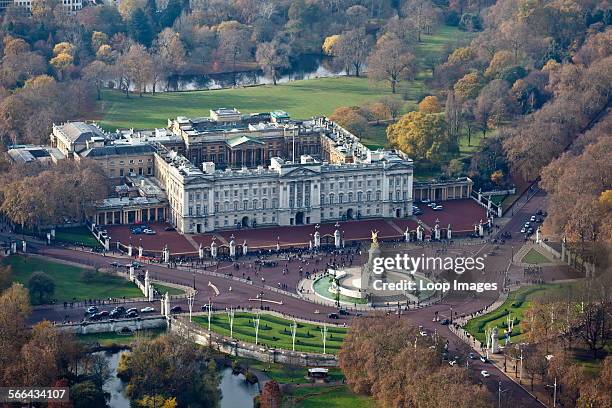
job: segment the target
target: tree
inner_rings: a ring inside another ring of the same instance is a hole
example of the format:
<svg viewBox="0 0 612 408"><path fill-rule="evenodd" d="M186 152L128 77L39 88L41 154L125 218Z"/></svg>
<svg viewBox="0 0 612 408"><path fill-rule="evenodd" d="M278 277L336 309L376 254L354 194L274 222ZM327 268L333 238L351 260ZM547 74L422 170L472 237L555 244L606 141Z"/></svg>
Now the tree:
<svg viewBox="0 0 612 408"><path fill-rule="evenodd" d="M260 397L260 408L281 408L282 397L279 385L276 381L272 380L267 382Z"/></svg>
<svg viewBox="0 0 612 408"><path fill-rule="evenodd" d="M440 113L442 110L440 103L437 97L432 95L426 97L419 103L418 107L420 112L428 114L435 113Z"/></svg>
<svg viewBox="0 0 612 408"><path fill-rule="evenodd" d="M154 47L155 52L159 58L158 62L164 66L164 70L172 74L176 74L182 69L186 62L186 51L183 43L180 34L167 27L158 35L154 43Z"/></svg>
<svg viewBox="0 0 612 408"><path fill-rule="evenodd" d="M355 73L355 76L359 77L361 69L367 58L370 48L370 38L367 36L364 27L344 32L331 47L331 54L335 56L343 65L348 75L350 74L350 70L353 69Z"/></svg>
<svg viewBox="0 0 612 408"><path fill-rule="evenodd" d="M454 86L454 91L455 95L463 100L472 99L476 98L482 86L480 77L477 72L472 72L467 74L457 81Z"/></svg>
<svg viewBox="0 0 612 408"><path fill-rule="evenodd" d="M138 90L140 97L146 89L147 84L151 82L153 71L153 62L145 47L140 44L135 44L129 47L127 52L123 54L119 57L115 66L121 87L128 98L131 85L134 84Z"/></svg>
<svg viewBox="0 0 612 408"><path fill-rule="evenodd" d="M342 107L336 108L332 114L329 119L339 124L344 127L351 132L357 135L362 134L365 130L367 126L367 120L362 113L359 107L353 106L355 107Z"/></svg>
<svg viewBox="0 0 612 408"><path fill-rule="evenodd" d="M129 22L129 31L132 38L139 43L146 47L150 46L153 39L153 30L150 22L144 11L140 7L133 12L133 13Z"/></svg>
<svg viewBox="0 0 612 408"><path fill-rule="evenodd" d="M515 110L513 105L513 101L509 98L509 87L507 82L503 80L493 80L482 89L477 99L474 113L475 118L483 133L483 137L486 137L486 130L495 128L511 117Z"/></svg>
<svg viewBox="0 0 612 408"><path fill-rule="evenodd" d="M53 279L48 275L41 271L37 271L32 274L28 281L28 287L30 294L33 298L38 298L38 302L39 304L43 303L43 300L48 299L54 294L55 288L55 283Z"/></svg>
<svg viewBox="0 0 612 408"><path fill-rule="evenodd" d="M19 355L19 352L29 333L26 319L30 312L31 308L28 292L21 284L13 283L11 287L3 291L0 295L0 326L3 330L0 330L0 366L4 369L15 363L15 356ZM5 378L0 378L3 384L9 384L10 382L3 381ZM0 371L0 375L4 375L4 371Z"/></svg>
<svg viewBox="0 0 612 408"><path fill-rule="evenodd" d="M0 293L6 289L11 286L12 280L12 269L11 265L3 265L5 266L0 265Z"/></svg>
<svg viewBox="0 0 612 408"><path fill-rule="evenodd" d="M267 76L271 77L274 85L276 85L280 69L285 68L289 66L289 48L285 45L278 41L274 41L272 42L262 43L257 46L256 59L258 64Z"/></svg>
<svg viewBox="0 0 612 408"><path fill-rule="evenodd" d="M380 81L387 81L391 85L392 93L395 93L397 86L401 80L406 79L415 74L415 65L414 56L410 53L407 50L397 38L382 37L378 42L375 49L370 55L368 59L369 78Z"/></svg>
<svg viewBox="0 0 612 408"><path fill-rule="evenodd" d="M457 100L453 91L449 91L446 98L444 114L447 125L447 129L448 135L450 140L454 140L458 141L460 135L462 124L461 105Z"/></svg>
<svg viewBox="0 0 612 408"><path fill-rule="evenodd" d="M221 23L217 28L219 40L219 45L218 50L225 60L231 62L233 77L233 84L236 85L236 67L237 61L246 56L250 48L250 43L248 33L248 31L245 26L235 21Z"/></svg>
<svg viewBox="0 0 612 408"><path fill-rule="evenodd" d="M83 69L83 77L94 85L97 93L97 99L100 100L102 99L102 90L104 86L104 81L112 76L111 69L107 64L102 61L94 61Z"/></svg>
<svg viewBox="0 0 612 408"><path fill-rule="evenodd" d="M425 32L430 33L433 26L437 21L437 17L436 12L432 4L429 0L410 0L405 3L403 11L411 25L416 29L418 42L421 42L423 33Z"/></svg>
<svg viewBox="0 0 612 408"><path fill-rule="evenodd" d="M102 45L107 44L108 44L109 38L107 34L103 32L98 31L94 31L92 32L91 41L91 45L94 52L97 52Z"/></svg>
<svg viewBox="0 0 612 408"><path fill-rule="evenodd" d="M402 101L392 97L385 97L380 99L380 102L389 110L391 117L391 119L395 120L401 112L403 105L404 105Z"/></svg>
<svg viewBox="0 0 612 408"><path fill-rule="evenodd" d="M86 381L75 384L70 388L70 394L71 398L74 402L74 408L104 408L108 406L107 401L110 397L110 395L106 393L95 385L92 381Z"/></svg>
<svg viewBox="0 0 612 408"><path fill-rule="evenodd" d="M61 53L54 57L50 60L50 64L57 70L58 76L60 80L64 77L64 72L73 65L74 59L70 54L65 53Z"/></svg>
<svg viewBox="0 0 612 408"><path fill-rule="evenodd" d="M390 125L387 129L387 136L391 144L395 146L410 156L415 160L423 160L435 163L441 160L444 155L453 147L449 145L449 141L446 135L446 125L442 115L436 114L427 114L420 112L410 112L400 118L396 124Z"/></svg>
<svg viewBox="0 0 612 408"><path fill-rule="evenodd" d="M127 392L132 400L139 400L147 396L161 396L166 399L176 398L176 406L190 406L215 407L219 398L218 379L214 362L210 358L206 349L178 336L166 335L151 340L138 343L133 349L127 362L128 370L123 371L129 381ZM174 369L180 366L180 370Z"/></svg>

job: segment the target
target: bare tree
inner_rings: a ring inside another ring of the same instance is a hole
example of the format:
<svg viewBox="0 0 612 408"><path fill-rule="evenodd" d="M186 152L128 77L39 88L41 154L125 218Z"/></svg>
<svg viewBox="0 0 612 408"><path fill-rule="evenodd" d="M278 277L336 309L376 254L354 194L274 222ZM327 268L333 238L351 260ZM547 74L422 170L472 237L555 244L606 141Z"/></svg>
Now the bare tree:
<svg viewBox="0 0 612 408"><path fill-rule="evenodd" d="M258 45L256 55L256 60L258 64L267 76L269 76L272 80L275 86L277 82L279 70L289 66L289 55L290 51L288 46L277 41L263 43Z"/></svg>
<svg viewBox="0 0 612 408"><path fill-rule="evenodd" d="M368 59L368 74L369 78L380 81L387 81L391 86L392 92L395 93L398 85L401 80L409 78L415 74L415 58L402 44L399 40L393 37L383 37L379 40L375 49L370 55Z"/></svg>

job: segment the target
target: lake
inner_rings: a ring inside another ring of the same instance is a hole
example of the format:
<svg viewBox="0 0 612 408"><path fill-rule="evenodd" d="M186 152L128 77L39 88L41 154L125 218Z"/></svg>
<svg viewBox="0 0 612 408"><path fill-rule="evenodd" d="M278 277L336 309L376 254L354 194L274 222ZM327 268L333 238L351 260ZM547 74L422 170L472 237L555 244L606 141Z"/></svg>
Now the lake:
<svg viewBox="0 0 612 408"><path fill-rule="evenodd" d="M220 408L253 408L253 397L259 393L259 384L250 385L246 382L243 374L233 375L231 367L223 367L220 372L221 380L219 387L222 393L222 398L220 402ZM111 397L108 405L113 408L131 408L130 402L124 393L125 384L116 376L118 365L121 355L129 351L107 352L101 351L93 354L102 354L108 363L111 374L111 378L104 386L104 391L110 393Z"/></svg>
<svg viewBox="0 0 612 408"><path fill-rule="evenodd" d="M271 78L265 76L261 70L250 70L233 73L216 73L201 75L178 75L170 77L167 81L162 81L156 85L156 92L188 91L230 88L234 86L234 76L237 86L249 86L265 84L272 84ZM333 58L324 55L306 54L292 60L291 66L281 71L277 83L284 83L297 80L339 76L345 75L344 71L334 63ZM153 85L149 85L146 91L151 92Z"/></svg>

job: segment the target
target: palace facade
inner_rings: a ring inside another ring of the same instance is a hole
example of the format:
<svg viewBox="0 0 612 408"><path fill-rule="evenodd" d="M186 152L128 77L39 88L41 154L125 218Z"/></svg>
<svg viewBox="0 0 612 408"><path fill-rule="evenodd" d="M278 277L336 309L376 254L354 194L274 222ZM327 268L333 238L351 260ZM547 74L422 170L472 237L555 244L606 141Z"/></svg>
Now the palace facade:
<svg viewBox="0 0 612 408"><path fill-rule="evenodd" d="M292 120L285 111L251 114L242 114L236 109L219 108L211 111L208 117L190 119L183 117L168 120L167 128L141 131L128 130L106 133L94 125L71 123L54 126L52 140L56 148L77 160L97 160L110 179L117 183L117 194L100 203L94 221L99 224L113 224L164 220L172 223L181 233L201 233L223 228L296 225L372 217L408 217L412 215L413 191L413 162L404 153L393 150L371 150L361 143L358 137L323 116L304 121ZM419 187L419 199L429 194L451 198L468 198L471 193L471 180L464 180L459 183L447 182L433 188ZM130 192L130 197L122 196L121 192Z"/></svg>

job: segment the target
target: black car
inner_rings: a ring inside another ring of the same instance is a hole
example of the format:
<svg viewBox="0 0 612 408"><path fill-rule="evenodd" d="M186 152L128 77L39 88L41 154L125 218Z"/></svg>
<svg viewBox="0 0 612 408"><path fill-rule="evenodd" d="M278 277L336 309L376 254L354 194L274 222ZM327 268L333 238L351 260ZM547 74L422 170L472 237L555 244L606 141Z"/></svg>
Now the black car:
<svg viewBox="0 0 612 408"><path fill-rule="evenodd" d="M126 314L126 318L135 318L139 316L138 312L133 310Z"/></svg>
<svg viewBox="0 0 612 408"><path fill-rule="evenodd" d="M182 310L181 306L175 306L170 309L171 314L172 313L178 313L182 312Z"/></svg>
<svg viewBox="0 0 612 408"><path fill-rule="evenodd" d="M339 309L338 312L341 315L347 316L350 315L349 311L344 309Z"/></svg>
<svg viewBox="0 0 612 408"><path fill-rule="evenodd" d="M448 319L442 319L444 320L440 321L440 324L443 325L448 325L450 324L450 320Z"/></svg>
<svg viewBox="0 0 612 408"><path fill-rule="evenodd" d="M122 314L123 313L115 309L114 309L109 313L109 317L114 318L120 317Z"/></svg>
<svg viewBox="0 0 612 408"><path fill-rule="evenodd" d="M164 230L165 231L175 231L175 228L171 226L167 226L169 227L165 227Z"/></svg>
<svg viewBox="0 0 612 408"><path fill-rule="evenodd" d="M138 312L138 309L136 308L131 308L127 310L126 313L127 314L131 313L132 312Z"/></svg>
<svg viewBox="0 0 612 408"><path fill-rule="evenodd" d="M339 315L336 313L330 313L329 315L328 313L328 318L333 319L339 319Z"/></svg>

